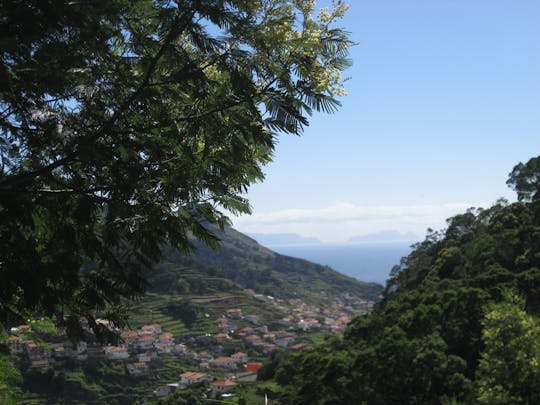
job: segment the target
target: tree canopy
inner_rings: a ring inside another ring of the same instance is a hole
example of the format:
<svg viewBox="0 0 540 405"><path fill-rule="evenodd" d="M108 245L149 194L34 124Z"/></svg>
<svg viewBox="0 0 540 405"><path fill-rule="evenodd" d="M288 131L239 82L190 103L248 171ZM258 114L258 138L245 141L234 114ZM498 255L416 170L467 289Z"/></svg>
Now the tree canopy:
<svg viewBox="0 0 540 405"><path fill-rule="evenodd" d="M333 112L339 105L337 97L343 94L341 73L348 65L348 33L334 26L347 8L339 1L315 15L313 0L250 0L164 0L30 1L1 0L0 45L0 323L21 320L34 311L54 318L74 334L81 332L80 318L99 333L98 315L122 324L122 297L130 298L145 290L143 268L158 259L165 241L186 252L191 248L191 235L213 245L218 239L204 224L225 225L228 220L222 209L236 214L251 210L243 194L249 185L263 178L262 166L270 160L278 133L300 134L313 111Z"/></svg>
<svg viewBox="0 0 540 405"><path fill-rule="evenodd" d="M276 371L276 380L282 385L280 402L290 404L448 404L453 403L534 404L539 402L538 365L540 361L538 316L540 312L540 199L534 198L511 203L501 200L488 209L471 209L448 220L448 227L442 232L430 232L424 241L415 245L413 251L393 269L381 301L371 314L355 318L347 328L342 338L290 355ZM525 163L518 164L509 177L518 184L525 184L531 196L538 195L538 183L534 183L529 169L540 159L536 157Z"/></svg>

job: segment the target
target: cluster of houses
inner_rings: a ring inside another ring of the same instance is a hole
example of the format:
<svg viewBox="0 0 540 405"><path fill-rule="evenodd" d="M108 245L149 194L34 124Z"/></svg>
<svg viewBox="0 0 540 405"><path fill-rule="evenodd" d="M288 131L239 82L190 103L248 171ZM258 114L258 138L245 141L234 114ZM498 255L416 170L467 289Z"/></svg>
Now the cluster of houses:
<svg viewBox="0 0 540 405"><path fill-rule="evenodd" d="M230 343L234 346L259 353L258 358L263 357L276 350L299 350L307 344L302 341L304 332L323 331L339 332L344 330L353 315L360 313L358 309L369 311L373 303L347 294L333 302L332 306L323 308L307 304L300 300L290 300L286 303L266 295L258 294L251 290L247 290L254 299L272 305L283 317L264 321L259 314L243 314L241 308L228 308L216 321L218 333L205 335L203 344L195 350L194 337L187 341L188 345L175 338L173 334L162 330L159 324L145 325L136 330L126 330L120 332L121 344L102 346L96 343L88 345L84 342L76 344L66 343L66 339L57 337L46 344L38 343L32 340L31 327L25 324L12 329L9 337L2 343L8 346L12 353L25 356L32 367L48 368L55 359L69 358L83 361L90 357L114 361L123 360L127 373L133 376L143 376L149 374L151 360L161 355L170 355L181 356L197 362L199 371L187 371L179 375L178 381L157 387L154 391L154 395L159 397L201 383L208 383L214 395L227 394L234 390L239 382L255 381L258 369L263 365L259 362L250 361L248 354L242 351L225 356L221 354L226 343ZM109 328L105 320L99 321Z"/></svg>
<svg viewBox="0 0 540 405"><path fill-rule="evenodd" d="M31 366L41 368L45 368L49 367L52 361L52 352L46 346L36 343L31 337L32 328L28 325L19 325L21 326L11 328L10 334L5 341L1 342L8 347L11 354L26 356ZM70 351L76 357L77 350L76 348Z"/></svg>
<svg viewBox="0 0 540 405"><path fill-rule="evenodd" d="M240 382L251 382L256 381L258 369L262 367L262 363L258 362L248 363L246 353L236 353L228 357L219 357L211 361L211 367L220 368L228 371L230 373L225 377L215 378L209 373L197 371L187 371L179 375L179 381L159 386L154 390L153 394L157 397L163 397L177 390L185 389L191 386L203 383L207 383L215 396L231 393Z"/></svg>

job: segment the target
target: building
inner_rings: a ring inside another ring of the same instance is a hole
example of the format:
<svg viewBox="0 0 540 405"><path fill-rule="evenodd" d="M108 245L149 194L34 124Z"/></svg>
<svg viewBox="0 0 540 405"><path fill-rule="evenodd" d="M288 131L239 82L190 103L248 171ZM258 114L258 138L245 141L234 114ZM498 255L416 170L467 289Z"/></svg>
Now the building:
<svg viewBox="0 0 540 405"><path fill-rule="evenodd" d="M244 368L248 371L252 372L253 373L257 373L259 369L263 366L263 363L261 362L251 362L253 363L248 363L244 365Z"/></svg>
<svg viewBox="0 0 540 405"><path fill-rule="evenodd" d="M12 336L8 337L7 344L9 348L9 349L12 354L19 354L23 352L25 347L23 340L17 336Z"/></svg>
<svg viewBox="0 0 540 405"><path fill-rule="evenodd" d="M237 368L237 366L236 361L231 357L219 357L211 361L212 366L233 370Z"/></svg>
<svg viewBox="0 0 540 405"><path fill-rule="evenodd" d="M134 376L143 375L147 374L147 373L149 369L147 363L143 362L134 362L136 363L131 363L126 366L127 370L129 374Z"/></svg>
<svg viewBox="0 0 540 405"><path fill-rule="evenodd" d="M152 324L150 325L146 325L142 326L139 332L140 335L151 334L151 335L158 334L162 333L161 325L159 324Z"/></svg>
<svg viewBox="0 0 540 405"><path fill-rule="evenodd" d="M159 337L159 342L162 343L167 344L172 346L174 343L174 339L173 334L168 332L163 332Z"/></svg>
<svg viewBox="0 0 540 405"><path fill-rule="evenodd" d="M170 385L164 385L162 386L158 386L154 392L153 392L156 397L163 397L168 395L174 391L175 391L175 387Z"/></svg>
<svg viewBox="0 0 540 405"><path fill-rule="evenodd" d="M126 344L131 345L135 343L138 337L138 335L136 331L130 330L128 330L121 333L120 337Z"/></svg>
<svg viewBox="0 0 540 405"><path fill-rule="evenodd" d="M228 393L232 392L234 389L238 384L235 382L231 380L225 379L227 380L220 380L214 381L210 383L210 386L214 392L219 394Z"/></svg>
<svg viewBox="0 0 540 405"><path fill-rule="evenodd" d="M154 344L154 346L156 350L159 354L167 354L172 352L173 350L173 345L169 343L166 343L158 342Z"/></svg>
<svg viewBox="0 0 540 405"><path fill-rule="evenodd" d="M241 352L238 352L233 354L230 356L237 364L247 363L248 357L249 356L245 353Z"/></svg>
<svg viewBox="0 0 540 405"><path fill-rule="evenodd" d="M105 357L110 360L126 359L129 358L129 354L127 350L127 347L123 346L108 346L104 348L105 353Z"/></svg>
<svg viewBox="0 0 540 405"><path fill-rule="evenodd" d="M50 364L51 352L44 349L44 347L33 342L28 342L26 346L26 352L31 363L31 366L36 367L48 367Z"/></svg>
<svg viewBox="0 0 540 405"><path fill-rule="evenodd" d="M187 371L189 372L182 373L180 376L180 384L184 386L187 386L204 382L204 381L208 381L208 377L206 373Z"/></svg>
<svg viewBox="0 0 540 405"><path fill-rule="evenodd" d="M153 336L148 335L144 335L139 337L136 342L136 347L141 350L147 350L153 348L156 340Z"/></svg>
<svg viewBox="0 0 540 405"><path fill-rule="evenodd" d="M260 316L256 315L246 315L244 319L249 322L255 325L259 325L260 323Z"/></svg>

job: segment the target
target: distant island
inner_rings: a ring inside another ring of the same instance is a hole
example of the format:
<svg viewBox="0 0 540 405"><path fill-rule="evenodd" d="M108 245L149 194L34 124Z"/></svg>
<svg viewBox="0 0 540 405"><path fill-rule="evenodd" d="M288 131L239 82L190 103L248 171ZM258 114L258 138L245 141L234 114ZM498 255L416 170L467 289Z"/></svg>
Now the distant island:
<svg viewBox="0 0 540 405"><path fill-rule="evenodd" d="M274 234L258 233L245 233L262 245L268 246L283 245L307 245L320 244L322 243L318 238L314 237L305 237L297 234L291 233L278 233Z"/></svg>
<svg viewBox="0 0 540 405"><path fill-rule="evenodd" d="M245 233L259 243L266 246L288 246L311 245L319 245L324 243L316 237L309 237L303 236L293 233ZM332 245L339 244L376 243L383 243L406 242L414 243L421 239L418 235L412 232L402 233L396 230L385 230L381 231L362 235L351 236L347 241L340 243L332 243Z"/></svg>

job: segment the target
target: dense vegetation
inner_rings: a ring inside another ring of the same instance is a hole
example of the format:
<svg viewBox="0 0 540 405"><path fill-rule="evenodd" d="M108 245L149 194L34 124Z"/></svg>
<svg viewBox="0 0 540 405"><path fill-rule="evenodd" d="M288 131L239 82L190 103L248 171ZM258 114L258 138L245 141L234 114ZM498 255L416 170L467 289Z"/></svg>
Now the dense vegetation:
<svg viewBox="0 0 540 405"><path fill-rule="evenodd" d="M219 235L226 241L218 252L203 246L190 256L183 255L171 247L166 248L164 257L148 276L151 285L148 292L130 307L130 325L134 330L146 324L157 323L183 341L196 337L201 350L212 346L212 339L204 335L219 332L215 320L224 314L224 308L239 308L245 314L257 314L263 323L271 325L284 316L282 311L274 306L254 298L244 290L246 280L252 280L250 286L278 297L295 298L324 307L330 299L347 293L368 299L370 296L379 297L383 287L376 284L368 284L342 275L323 266L293 258L280 257L285 264L278 268L275 260L279 255L263 247L253 240L230 228L226 228L225 232ZM20 390L18 400L25 403L54 403L65 401L72 403L102 402L124 404L131 404L138 400L142 402L159 385L176 381L180 372L198 368L198 363L176 355L161 356L151 362L151 372L143 377L132 377L126 371L125 364L93 358L86 361L64 360L57 359L50 368L38 371L14 356L19 372L2 352L0 359L0 400L2 403L3 384ZM235 342L221 343L225 355L244 350L254 360L263 361L266 357L252 348ZM198 389L179 392L163 403L197 403L202 400ZM256 388L245 387L248 392L242 392L241 397L257 397ZM236 268L243 278L236 282L228 278L228 274L234 275ZM322 339L324 332L303 337L309 340ZM266 274L261 278L258 267L263 261ZM317 288L324 288L325 296L318 294ZM256 255L261 255L261 261L253 260Z"/></svg>
<svg viewBox="0 0 540 405"><path fill-rule="evenodd" d="M540 404L540 328L537 318L540 308L540 158L533 158L528 163L515 166L508 183L516 189L519 201L511 204L500 200L489 209L473 209L449 219L445 232L432 232L394 269L384 292L384 297L372 314L355 318L342 338L289 357L276 372L276 380L284 386L281 402L295 404L438 404L443 403Z"/></svg>
<svg viewBox="0 0 540 405"><path fill-rule="evenodd" d="M341 73L348 65L348 34L334 25L347 8L339 1L333 9L316 14L313 1L195 0L106 0L86 1L2 0L0 26L0 275L0 325L23 321L37 312L53 318L74 336L82 334L82 325L87 322L98 335L102 329L94 319L104 317L121 326L126 321L122 300L142 294L146 284L141 272L160 258L165 241L184 251L191 247L190 235L215 246L217 239L201 222L223 225L229 222L223 210L235 213L251 210L243 194L249 185L263 178L262 166L270 161L278 134L300 134L314 111L333 112L340 104L337 97L343 93Z"/></svg>

